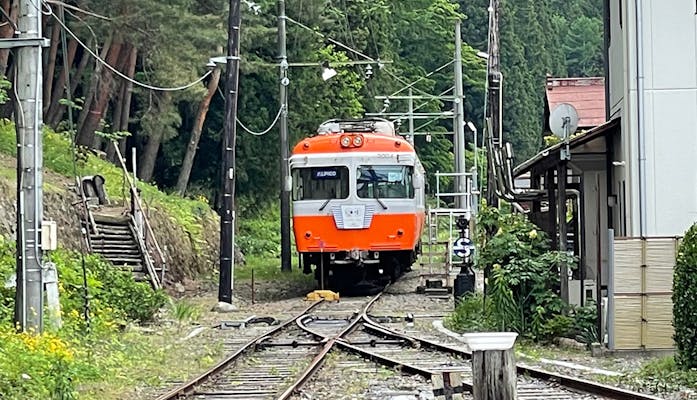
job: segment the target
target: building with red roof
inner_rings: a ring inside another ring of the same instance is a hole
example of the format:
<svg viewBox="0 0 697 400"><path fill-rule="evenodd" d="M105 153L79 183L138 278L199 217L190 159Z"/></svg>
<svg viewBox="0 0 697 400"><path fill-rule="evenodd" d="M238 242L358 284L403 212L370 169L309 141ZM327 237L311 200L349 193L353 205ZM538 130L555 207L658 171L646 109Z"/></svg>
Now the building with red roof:
<svg viewBox="0 0 697 400"><path fill-rule="evenodd" d="M545 126L544 132L550 132L549 123L549 116L551 111L560 104L565 103L571 104L577 110L579 117L579 121L578 128L585 130L591 129L606 122L605 111L605 81L603 77L586 77L564 78L546 77L544 122Z"/></svg>

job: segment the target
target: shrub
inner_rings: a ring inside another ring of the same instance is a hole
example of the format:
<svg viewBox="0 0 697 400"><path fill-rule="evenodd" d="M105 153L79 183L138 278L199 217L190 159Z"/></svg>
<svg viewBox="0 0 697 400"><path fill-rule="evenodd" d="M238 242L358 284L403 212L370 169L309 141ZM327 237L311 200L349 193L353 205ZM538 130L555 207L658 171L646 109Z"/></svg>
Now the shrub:
<svg viewBox="0 0 697 400"><path fill-rule="evenodd" d="M154 291L148 282L136 282L131 273L118 269L97 255L85 255L84 260L87 273L88 289L91 313L97 318L106 313L115 322L122 323L128 320L143 322L150 321L158 310L165 305L167 297L162 290ZM58 271L61 291L61 304L64 314L75 310L79 312L83 309L84 299L82 267L82 258L75 252L60 250L51 254L52 260L56 263Z"/></svg>
<svg viewBox="0 0 697 400"><path fill-rule="evenodd" d="M504 208L494 208L483 206L478 216L477 239L479 254L477 267L484 270L488 280L487 297L491 299L492 318L498 330L511 330L538 340L548 339L555 335L569 335L573 322L570 318L557 317L567 311L568 307L558 295L559 281L559 265L565 263L572 269L576 260L565 252L551 251L547 235L527 219L525 215L511 212Z"/></svg>
<svg viewBox="0 0 697 400"><path fill-rule="evenodd" d="M679 366L685 369L697 368L697 257L697 224L694 224L686 233L682 242L679 246L673 280L673 324L675 329L674 338L677 348L676 361Z"/></svg>
<svg viewBox="0 0 697 400"><path fill-rule="evenodd" d="M67 400L76 398L75 380L80 374L81 363L75 359L75 350L65 341L53 334L45 332L39 335L35 335L23 333L17 334L12 324L4 323L0 325L0 397L11 400L30 399L54 399Z"/></svg>
<svg viewBox="0 0 697 400"><path fill-rule="evenodd" d="M468 293L457 302L454 312L445 319L446 326L458 332L471 332L490 331L495 329L495 322L492 318L490 300L485 300L481 293Z"/></svg>

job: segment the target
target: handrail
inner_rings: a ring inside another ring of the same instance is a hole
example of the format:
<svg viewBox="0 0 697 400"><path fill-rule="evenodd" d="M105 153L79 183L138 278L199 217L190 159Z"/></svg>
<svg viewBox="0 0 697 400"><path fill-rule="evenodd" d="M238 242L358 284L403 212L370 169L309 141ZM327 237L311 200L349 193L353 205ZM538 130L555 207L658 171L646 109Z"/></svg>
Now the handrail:
<svg viewBox="0 0 697 400"><path fill-rule="evenodd" d="M137 230L138 230L137 225L135 219L133 215L130 216L135 232L136 240L139 246L140 247L146 249L146 250L143 254L143 260L148 274L155 289L161 288L162 284L158 278L154 267L153 262L148 251L147 252L147 246L140 234Z"/></svg>
<svg viewBox="0 0 697 400"><path fill-rule="evenodd" d="M76 181L78 194L80 197L80 201L77 203L80 204L84 207L84 212L91 227L95 234L100 234L96 223L89 209L89 204L87 199L84 193L81 180L76 175Z"/></svg>
<svg viewBox="0 0 697 400"><path fill-rule="evenodd" d="M144 237L145 251L149 252L148 244L151 244L153 249L159 260L159 266L161 269L161 281L164 285L164 277L166 269L166 260L164 254L157 241L153 230L145 212L135 184L128 171L116 141L112 141L112 145L114 146L116 155L120 163L130 187L132 207L133 211L140 211L146 232L142 232L137 223L134 223L137 235L139 236L139 242L142 237ZM152 260L157 264L158 260Z"/></svg>

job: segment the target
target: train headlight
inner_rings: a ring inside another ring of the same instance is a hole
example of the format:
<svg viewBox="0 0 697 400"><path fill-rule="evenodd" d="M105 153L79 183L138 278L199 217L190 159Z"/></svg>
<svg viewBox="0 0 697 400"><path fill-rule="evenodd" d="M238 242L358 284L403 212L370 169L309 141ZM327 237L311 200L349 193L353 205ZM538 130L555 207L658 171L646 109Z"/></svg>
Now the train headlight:
<svg viewBox="0 0 697 400"><path fill-rule="evenodd" d="M349 147L351 144L351 138L348 136L342 136L340 140L340 143L342 147Z"/></svg>
<svg viewBox="0 0 697 400"><path fill-rule="evenodd" d="M355 147L359 147L362 146L363 142L363 136L358 135L353 137L353 144Z"/></svg>

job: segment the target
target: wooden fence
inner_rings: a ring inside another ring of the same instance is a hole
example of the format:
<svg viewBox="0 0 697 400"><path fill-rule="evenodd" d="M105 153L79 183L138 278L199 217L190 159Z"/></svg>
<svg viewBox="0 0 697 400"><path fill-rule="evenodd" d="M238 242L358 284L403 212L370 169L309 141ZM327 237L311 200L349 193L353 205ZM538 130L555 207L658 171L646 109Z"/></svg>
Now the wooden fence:
<svg viewBox="0 0 697 400"><path fill-rule="evenodd" d="M611 232L610 237L611 247L608 290L609 296L609 349L614 350L666 350L674 348L672 318L672 294L673 272L680 238L670 237L626 238L613 237Z"/></svg>

